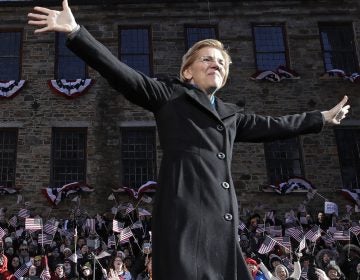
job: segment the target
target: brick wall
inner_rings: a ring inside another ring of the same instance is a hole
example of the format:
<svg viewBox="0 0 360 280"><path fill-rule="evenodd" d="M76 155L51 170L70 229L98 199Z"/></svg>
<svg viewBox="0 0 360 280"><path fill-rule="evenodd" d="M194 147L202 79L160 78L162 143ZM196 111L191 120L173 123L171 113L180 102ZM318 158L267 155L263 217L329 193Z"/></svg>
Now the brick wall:
<svg viewBox="0 0 360 280"><path fill-rule="evenodd" d="M73 12L78 22L84 26L116 55L118 50L117 26L138 25L152 25L154 75L177 75L182 55L185 51L184 24L218 24L219 39L229 46L233 62L228 86L219 93L226 102L245 102L245 111L262 114L281 115L317 109L323 110L332 107L345 93L350 97L352 108L351 118L356 121L360 109L358 85L340 80L323 80L319 78L324 71L318 28L318 21L348 21L354 24L355 38L359 38L360 33L359 14L360 8L357 0L336 1L253 1L205 3L201 2L134 4L72 6ZM25 200L31 201L37 212L45 211L48 205L39 190L48 185L50 173L51 127L88 127L87 170L87 183L96 188L96 193L83 198L83 204L91 205L90 212L104 211L110 207L106 198L111 192L111 188L119 186L121 178L119 139L120 131L119 123L132 121L153 122L152 115L131 104L108 86L106 81L90 68L89 76L97 81L87 94L72 101L51 93L46 81L54 77L55 34L33 35L34 28L26 25L29 7L14 7L0 6L1 28L23 28L22 73L21 77L27 81L26 87L13 99L0 101L0 126L19 127L19 139L17 155L16 186L21 188ZM250 81L249 77L255 72L254 54L251 23L285 22L291 67L301 74L300 80L275 83ZM269 208L286 209L305 199L305 194L294 194L285 198L272 194L265 194L259 191L259 186L268 183L263 144L242 144L235 145L232 168L240 203L245 207L253 207L257 201L266 201ZM306 178L312 182L324 196L343 205L344 201L333 192L342 185L337 150L332 127L327 127L321 134L301 137ZM2 196L0 204L16 210L15 196ZM65 200L53 213L60 213L72 207L71 202ZM323 204L323 199L317 198L312 202L315 209ZM34 101L40 105L37 111L33 109ZM160 149L157 156L160 162L161 154ZM124 195L120 200L128 199Z"/></svg>

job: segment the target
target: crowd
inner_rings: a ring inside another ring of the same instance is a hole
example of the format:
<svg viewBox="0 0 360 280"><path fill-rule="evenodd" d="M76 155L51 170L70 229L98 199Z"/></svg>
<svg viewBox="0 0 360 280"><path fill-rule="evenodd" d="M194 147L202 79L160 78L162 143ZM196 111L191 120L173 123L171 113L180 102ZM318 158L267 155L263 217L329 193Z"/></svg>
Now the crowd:
<svg viewBox="0 0 360 280"><path fill-rule="evenodd" d="M79 208L72 210L68 217L64 219L47 218L32 214L28 210L22 209L15 215L10 215L6 209L0 210L0 235L1 239L0 278L6 280L24 279L61 280L80 279L143 280L152 279L151 258L151 214L146 210L127 204L118 207L114 210L92 217ZM297 212L291 211L279 218L274 211L251 211L242 217L238 231L240 244L249 270L256 280L314 279L360 279L360 247L357 235L360 233L360 226L348 218L342 218L319 211L312 216L303 209Z"/></svg>

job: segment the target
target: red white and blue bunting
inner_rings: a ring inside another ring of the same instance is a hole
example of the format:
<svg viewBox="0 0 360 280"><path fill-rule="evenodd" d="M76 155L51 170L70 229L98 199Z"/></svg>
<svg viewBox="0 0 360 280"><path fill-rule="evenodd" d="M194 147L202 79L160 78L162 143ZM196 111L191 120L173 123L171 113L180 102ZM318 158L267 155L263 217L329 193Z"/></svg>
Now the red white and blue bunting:
<svg viewBox="0 0 360 280"><path fill-rule="evenodd" d="M293 70L287 68L283 66L279 66L275 71L269 70L259 71L253 74L250 78L250 79L255 80L266 80L272 82L279 82L285 79L300 79L300 77L298 73Z"/></svg>
<svg viewBox="0 0 360 280"><path fill-rule="evenodd" d="M51 89L52 89L54 93L59 94L67 98L75 98L87 92L91 86L94 82L94 80L92 79L79 79L73 80L60 79L56 80L49 80L48 84Z"/></svg>
<svg viewBox="0 0 360 280"><path fill-rule="evenodd" d="M140 199L145 193L154 193L156 189L157 185L157 183L153 181L149 181L144 184L140 186L137 190L129 187L121 187L117 189L113 189L111 190L115 193L126 193L132 198L136 200Z"/></svg>
<svg viewBox="0 0 360 280"><path fill-rule="evenodd" d="M310 182L303 178L299 177L293 177L284 182L277 185L265 185L262 190L266 192L271 191L273 191L279 194L287 194L293 192L305 192L312 191L316 189Z"/></svg>
<svg viewBox="0 0 360 280"><path fill-rule="evenodd" d="M19 81L13 80L9 80L11 81L6 81L0 82L0 98L13 98L23 87L25 83L25 80L17 80Z"/></svg>
<svg viewBox="0 0 360 280"><path fill-rule="evenodd" d="M360 74L356 72L351 74L348 74L344 71L340 69L333 69L328 71L321 76L321 78L327 78L331 79L332 78L341 78L345 80L348 80L354 83L360 83Z"/></svg>
<svg viewBox="0 0 360 280"><path fill-rule="evenodd" d="M50 188L52 187L42 189L42 192L49 201L51 203L55 205L58 205L61 201L62 200L67 197L71 194L84 192L87 193L92 192L95 190L93 188L86 184L84 183L74 182L65 185L60 188Z"/></svg>

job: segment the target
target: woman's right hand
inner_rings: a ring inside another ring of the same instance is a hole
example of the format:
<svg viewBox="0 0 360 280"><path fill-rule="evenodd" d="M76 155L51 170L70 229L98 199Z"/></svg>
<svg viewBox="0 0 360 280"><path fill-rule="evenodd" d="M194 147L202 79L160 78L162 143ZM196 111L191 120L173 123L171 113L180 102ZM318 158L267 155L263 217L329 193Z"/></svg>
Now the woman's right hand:
<svg viewBox="0 0 360 280"><path fill-rule="evenodd" d="M28 16L30 19L27 23L41 28L36 29L34 33L39 33L53 31L68 33L74 30L77 26L77 24L69 6L67 0L63 0L62 5L63 9L62 11L52 10L42 7L34 7L34 11L37 13L29 13Z"/></svg>

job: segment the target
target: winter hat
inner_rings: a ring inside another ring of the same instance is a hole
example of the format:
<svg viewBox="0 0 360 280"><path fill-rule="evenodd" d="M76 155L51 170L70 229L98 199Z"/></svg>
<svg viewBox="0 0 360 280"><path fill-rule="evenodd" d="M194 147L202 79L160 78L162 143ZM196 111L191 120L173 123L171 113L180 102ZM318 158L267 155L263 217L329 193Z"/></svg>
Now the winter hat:
<svg viewBox="0 0 360 280"><path fill-rule="evenodd" d="M6 237L4 241L6 243L12 243L12 238L10 237Z"/></svg>
<svg viewBox="0 0 360 280"><path fill-rule="evenodd" d="M271 254L269 257L269 265L271 269L275 269L274 268L272 264L274 261L279 261L281 264L281 259L278 255L274 254Z"/></svg>
<svg viewBox="0 0 360 280"><path fill-rule="evenodd" d="M246 264L250 264L258 266L256 265L258 265L256 261L254 259L250 258L246 258L245 260Z"/></svg>

